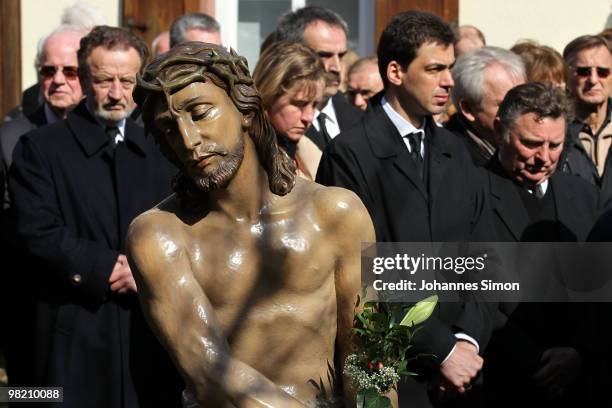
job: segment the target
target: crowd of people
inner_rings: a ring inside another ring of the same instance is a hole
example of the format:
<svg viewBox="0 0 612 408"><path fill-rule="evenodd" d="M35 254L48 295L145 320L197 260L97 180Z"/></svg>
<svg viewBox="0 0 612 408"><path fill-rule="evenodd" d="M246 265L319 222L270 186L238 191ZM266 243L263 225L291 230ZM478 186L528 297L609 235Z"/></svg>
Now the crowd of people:
<svg viewBox="0 0 612 408"><path fill-rule="evenodd" d="M486 44L484 33L472 26L453 27L432 13L409 11L394 16L382 32L375 55L359 57L348 67L347 24L339 14L323 7L311 6L282 14L275 29L263 42L258 63L249 74L245 61L233 51L224 50L218 21L202 12L182 15L149 47L126 29L107 26L95 16L85 21L69 13L59 26L40 40L35 63L39 80L0 125L0 182L2 186L2 245L6 266L2 275L3 349L10 386L63 386L63 407L135 407L171 406L254 406L269 397L280 406L310 406L299 398L312 392L275 389L274 368L238 369L247 385L213 367L207 385L196 385L192 351L213 332L215 353L233 353L248 340L229 334L224 313L210 322L208 304L223 310L225 281L199 283L216 293L205 298L197 287L192 298L203 304L200 316L181 314L180 292L162 291L146 279L150 269L164 286L194 288L182 275L166 278L160 264L170 269L198 245L177 252L174 242L213 241L220 252L231 250L230 268L240 270L248 231L235 230L224 218L208 219L195 239L169 227L178 219L189 225L200 225L168 197L175 191L190 208L212 213L220 208L235 211L264 192L287 197L268 206L291 216L282 245L309 254L297 260L288 255L288 272L298 267L313 271L314 279L325 279L324 268L341 270L350 263L348 242L371 239L380 242L577 242L608 240L612 227L607 209L612 198L612 52L610 31L582 35L569 42L562 53L534 41L521 41L508 50ZM413 338L413 352L433 356L415 364L416 379L400 384L396 394L400 407L507 407L523 404L545 407L577 406L600 401L610 380L612 357L606 344L610 311L603 305L591 305L577 317L575 309L554 303L525 309L466 301L441 304ZM338 328L319 336L342 344L337 355L345 356L348 342L345 308L354 304L346 284L326 293L341 299L323 308L338 313ZM231 133L234 128L246 129L252 140L213 144L202 158L191 157L205 138ZM214 328L190 340L179 324L200 319ZM161 203L175 218L151 215L127 233L134 218ZM212 155L226 158L220 172L200 178ZM292 273L286 279L314 306L307 286ZM340 377L343 363L326 348L327 365ZM278 358L308 366L308 358L303 352ZM188 262L192 270L209 270L198 254ZM249 380L263 391L261 397L247 399ZM177 304L165 310L155 303L157 295ZM272 330L270 344L281 349L281 333ZM264 222L250 227L252 235L271 228ZM308 219L318 232L305 232L300 219ZM348 213L329 209L349 207L355 222L345 222ZM136 276L128 246L144 274ZM304 350L316 354L303 329ZM252 251L273 252L266 244L253 245ZM234 105L224 106L218 94L229 95ZM213 96L207 103L196 101L207 91ZM306 313L304 319L336 322ZM157 252L144 245L150 235ZM260 188L262 173L271 186ZM211 195L199 202L201 190ZM342 387L330 379L325 386ZM223 117L223 122L199 125ZM226 196L211 193L226 188ZM311 260L325 259L314 268Z"/></svg>

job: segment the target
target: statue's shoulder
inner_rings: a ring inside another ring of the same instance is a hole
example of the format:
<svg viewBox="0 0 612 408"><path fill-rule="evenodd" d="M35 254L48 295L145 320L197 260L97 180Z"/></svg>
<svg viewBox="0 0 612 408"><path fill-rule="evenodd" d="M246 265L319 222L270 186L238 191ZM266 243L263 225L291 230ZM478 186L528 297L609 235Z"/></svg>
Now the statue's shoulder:
<svg viewBox="0 0 612 408"><path fill-rule="evenodd" d="M178 240L182 234L182 223L177 212L179 207L177 199L173 194L153 208L137 216L131 223L128 230L127 239L128 245L133 247L136 243L148 242L150 244L161 237L166 240L170 238L174 240Z"/></svg>
<svg viewBox="0 0 612 408"><path fill-rule="evenodd" d="M311 206L318 214L320 219L337 226L338 223L353 223L357 227L362 224L371 224L371 220L365 207L359 197L353 192L347 189L336 187L329 187L306 180L301 179L297 181L295 191L299 199Z"/></svg>

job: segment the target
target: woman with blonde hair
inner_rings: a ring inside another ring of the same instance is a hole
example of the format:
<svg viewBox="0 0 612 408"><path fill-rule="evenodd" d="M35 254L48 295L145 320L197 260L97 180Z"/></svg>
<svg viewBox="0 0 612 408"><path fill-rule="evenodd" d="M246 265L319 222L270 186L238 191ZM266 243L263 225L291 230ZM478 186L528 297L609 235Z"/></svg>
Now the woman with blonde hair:
<svg viewBox="0 0 612 408"><path fill-rule="evenodd" d="M551 47L539 44L533 41L525 40L514 45L510 50L520 56L525 65L528 82L547 82L564 88L566 83L566 72L567 68L563 57L555 50Z"/></svg>
<svg viewBox="0 0 612 408"><path fill-rule="evenodd" d="M303 136L312 123L315 111L322 98L325 81L325 70L318 56L312 51L303 45L296 43L279 42L268 47L260 57L253 73L253 79L262 99L262 104L277 134L278 142L296 162L299 175L308 179L314 180L321 155L321 151L311 140Z"/></svg>

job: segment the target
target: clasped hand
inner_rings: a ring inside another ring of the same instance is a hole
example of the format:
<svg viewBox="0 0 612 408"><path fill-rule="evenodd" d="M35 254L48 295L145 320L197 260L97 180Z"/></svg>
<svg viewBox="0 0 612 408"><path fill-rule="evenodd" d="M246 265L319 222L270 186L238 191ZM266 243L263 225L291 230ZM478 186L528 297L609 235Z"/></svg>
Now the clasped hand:
<svg viewBox="0 0 612 408"><path fill-rule="evenodd" d="M137 287L127 260L127 256L120 254L115 264L109 279L110 287L111 291L121 294L132 292L137 293Z"/></svg>
<svg viewBox="0 0 612 408"><path fill-rule="evenodd" d="M442 401L447 400L458 394L463 394L470 388L470 384L477 376L483 365L483 359L478 354L476 347L471 343L467 341L459 340L453 352L441 366L440 371L441 376L440 381L438 398Z"/></svg>

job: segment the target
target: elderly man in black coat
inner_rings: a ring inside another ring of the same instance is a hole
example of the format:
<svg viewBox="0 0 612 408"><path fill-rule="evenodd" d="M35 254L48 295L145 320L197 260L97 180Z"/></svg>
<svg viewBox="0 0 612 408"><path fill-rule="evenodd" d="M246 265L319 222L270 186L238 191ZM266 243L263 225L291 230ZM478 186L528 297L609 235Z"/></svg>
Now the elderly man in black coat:
<svg viewBox="0 0 612 408"><path fill-rule="evenodd" d="M99 26L82 39L78 54L80 79L87 97L65 120L26 134L16 146L9 184L17 219L18 231L34 261L18 271L29 276L30 288L36 295L36 347L32 351L36 357L36 386L62 386L64 390L62 407L105 407L180 406L180 386L174 394L174 371L141 317L136 295L137 288L125 256L124 239L129 223L139 214L153 206L169 194L173 170L154 143L129 117L135 106L132 95L137 76L148 56L143 42L123 29Z"/></svg>

